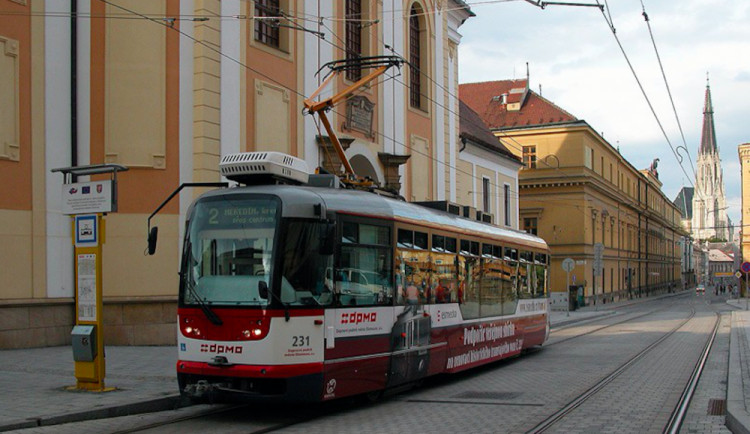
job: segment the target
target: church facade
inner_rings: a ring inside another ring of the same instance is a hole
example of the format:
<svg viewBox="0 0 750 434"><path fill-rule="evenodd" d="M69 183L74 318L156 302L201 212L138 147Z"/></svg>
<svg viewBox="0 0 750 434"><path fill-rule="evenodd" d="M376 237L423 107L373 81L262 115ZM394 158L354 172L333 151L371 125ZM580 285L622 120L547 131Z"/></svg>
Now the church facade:
<svg viewBox="0 0 750 434"><path fill-rule="evenodd" d="M707 83L706 87L701 142L697 159L695 190L692 199L692 217L690 226L693 240L718 240L731 241L731 223L727 215L727 209L723 175L716 137L713 115L713 107L711 97L710 87Z"/></svg>

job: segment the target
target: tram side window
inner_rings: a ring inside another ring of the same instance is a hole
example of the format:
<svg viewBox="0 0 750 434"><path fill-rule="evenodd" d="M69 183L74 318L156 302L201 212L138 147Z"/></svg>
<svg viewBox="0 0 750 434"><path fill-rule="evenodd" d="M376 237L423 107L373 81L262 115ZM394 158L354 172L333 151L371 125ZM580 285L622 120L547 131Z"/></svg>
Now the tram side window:
<svg viewBox="0 0 750 434"><path fill-rule="evenodd" d="M391 305L393 300L392 267L392 257L390 235L390 227L353 222L343 222L342 237L342 243L338 265L335 271L335 290L338 302L342 306Z"/></svg>
<svg viewBox="0 0 750 434"><path fill-rule="evenodd" d="M414 305L432 302L433 296L430 285L432 263L430 261L430 255L427 249L428 235L424 232L402 229L398 229L398 243L396 257L396 264L398 288L398 296L397 303Z"/></svg>
<svg viewBox="0 0 750 434"><path fill-rule="evenodd" d="M483 244L481 259L482 269L480 291L480 313L481 317L498 316L502 315L502 269L503 263L502 259L494 256L494 252L497 250L494 245Z"/></svg>
<svg viewBox="0 0 750 434"><path fill-rule="evenodd" d="M533 273L533 257L531 252L521 251L520 254L519 277L519 298L524 299L532 298L534 291L533 287L534 279L532 279Z"/></svg>
<svg viewBox="0 0 750 434"><path fill-rule="evenodd" d="M547 292L548 257L546 254L534 253L534 270L536 285L534 295L535 298L542 298L546 296Z"/></svg>
<svg viewBox="0 0 750 434"><path fill-rule="evenodd" d="M432 240L432 283L431 285L435 303L449 303L458 301L458 280L456 250L456 239L439 235L433 235Z"/></svg>
<svg viewBox="0 0 750 434"><path fill-rule="evenodd" d="M398 229L398 248L404 248L422 250L426 250L428 242L428 237L427 233L416 231L402 229Z"/></svg>
<svg viewBox="0 0 750 434"><path fill-rule="evenodd" d="M505 247L503 252L504 270L503 295L504 293L503 314L506 315L512 314L516 312L517 301L519 297L518 293L519 273L519 257L517 249Z"/></svg>
<svg viewBox="0 0 750 434"><path fill-rule="evenodd" d="M459 301L463 318L468 319L479 317L481 273L481 268L479 258L479 243L474 241L465 240L461 240L460 245L459 266Z"/></svg>

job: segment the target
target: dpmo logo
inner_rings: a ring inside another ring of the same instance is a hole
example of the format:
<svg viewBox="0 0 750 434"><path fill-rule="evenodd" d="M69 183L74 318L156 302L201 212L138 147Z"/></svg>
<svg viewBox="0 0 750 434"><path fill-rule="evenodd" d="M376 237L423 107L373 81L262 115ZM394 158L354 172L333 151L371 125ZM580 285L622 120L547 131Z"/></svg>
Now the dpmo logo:
<svg viewBox="0 0 750 434"><path fill-rule="evenodd" d="M349 313L343 313L341 317L341 324L352 324L369 323L373 323L377 321L377 312L351 312Z"/></svg>

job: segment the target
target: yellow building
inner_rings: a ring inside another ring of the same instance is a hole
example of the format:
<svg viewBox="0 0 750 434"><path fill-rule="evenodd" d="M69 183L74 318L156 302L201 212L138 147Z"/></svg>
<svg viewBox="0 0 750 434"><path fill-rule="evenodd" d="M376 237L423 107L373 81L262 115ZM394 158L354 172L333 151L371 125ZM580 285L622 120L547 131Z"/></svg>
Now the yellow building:
<svg viewBox="0 0 750 434"><path fill-rule="evenodd" d="M750 143L746 143L738 146L738 151L741 167L741 184L742 210L740 232L740 247L742 262L750 262L750 229L747 229L746 225L750 220L750 176L745 175L750 169ZM746 291L744 287L744 279L742 279L742 290Z"/></svg>
<svg viewBox="0 0 750 434"><path fill-rule="evenodd" d="M483 117L485 122L506 147L522 159L525 166L519 174L520 224L523 229L545 239L552 250L551 273L551 291L564 294L567 277L561 262L568 257L576 262L570 274L571 296L586 303L613 301L682 288L680 248L678 242L686 233L680 226L681 213L661 191L662 183L658 180L657 159L648 170L637 170L610 144L590 126L529 89L527 79L460 84L460 99ZM595 270L595 246L600 243L602 247L601 271ZM557 298L557 305L563 300L553 293L553 307Z"/></svg>

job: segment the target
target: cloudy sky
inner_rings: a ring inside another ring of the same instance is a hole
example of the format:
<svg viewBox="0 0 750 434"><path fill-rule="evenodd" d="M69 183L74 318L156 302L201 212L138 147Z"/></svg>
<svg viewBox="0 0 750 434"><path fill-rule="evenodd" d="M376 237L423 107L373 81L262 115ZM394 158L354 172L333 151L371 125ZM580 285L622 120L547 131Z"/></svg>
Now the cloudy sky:
<svg viewBox="0 0 750 434"><path fill-rule="evenodd" d="M466 21L460 29L462 37L459 54L459 79L462 83L526 77L526 61L530 69L530 87L537 92L542 85L542 95L578 118L586 121L612 144L637 168L647 168L655 157L660 159L659 172L665 194L673 200L681 188L696 182L683 174L600 10L596 8L548 5L544 11L525 1L470 1L470 5L476 16ZM723 168L729 216L739 226L741 202L740 175L737 145L750 142L750 0L643 0L691 157L696 162L701 133L707 72L709 73L717 138ZM645 20L640 0L608 0L608 7L618 36L673 146L682 146L683 142L667 92ZM683 165L692 178L693 172L686 157ZM596 0L579 0L592 3Z"/></svg>

